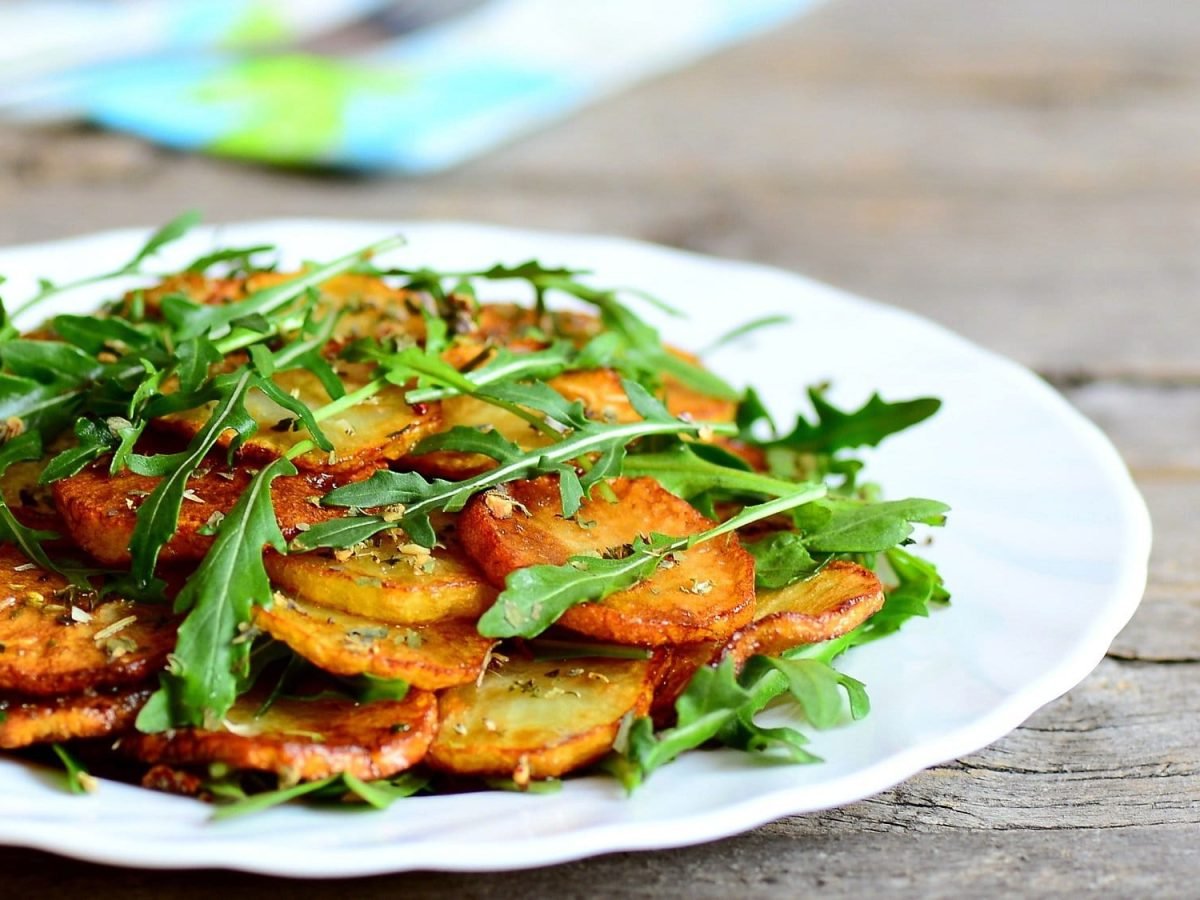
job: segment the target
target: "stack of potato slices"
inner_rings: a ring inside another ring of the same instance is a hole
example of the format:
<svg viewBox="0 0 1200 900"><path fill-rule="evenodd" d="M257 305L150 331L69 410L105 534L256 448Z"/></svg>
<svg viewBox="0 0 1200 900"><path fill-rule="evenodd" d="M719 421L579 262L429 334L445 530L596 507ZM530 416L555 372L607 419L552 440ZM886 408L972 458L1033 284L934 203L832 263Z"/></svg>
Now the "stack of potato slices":
<svg viewBox="0 0 1200 900"><path fill-rule="evenodd" d="M693 357L666 346L611 293L588 288L566 270L522 266L474 274L487 280L526 279L539 298L533 305L479 303L468 277L375 270L366 253L291 273L257 270L234 252L121 298L96 317L58 317L28 336L5 336L0 405L8 414L0 460L4 544L0 545L0 749L75 741L83 756L153 787L220 799L263 788L321 785L364 798L411 769L453 788L484 778L518 788L617 759L643 761L687 730L701 681L717 678L750 697L757 690L745 680L771 660L780 673L813 648L845 649L872 637L869 622L886 604L877 562L915 615L944 595L929 566L899 549L915 522L938 524L941 504L894 508L859 491L837 451L857 444L754 437L743 402ZM540 300L552 288L594 305L596 313L546 311ZM726 703L730 723L753 718L741 699ZM715 727L688 744L739 742ZM886 536L861 511L885 509Z"/></svg>

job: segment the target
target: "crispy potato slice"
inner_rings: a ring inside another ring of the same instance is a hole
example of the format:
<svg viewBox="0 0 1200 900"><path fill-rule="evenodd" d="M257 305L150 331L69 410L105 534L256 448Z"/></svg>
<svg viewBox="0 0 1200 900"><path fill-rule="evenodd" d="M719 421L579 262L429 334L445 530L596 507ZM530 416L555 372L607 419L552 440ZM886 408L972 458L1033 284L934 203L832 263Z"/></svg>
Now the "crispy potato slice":
<svg viewBox="0 0 1200 900"><path fill-rule="evenodd" d="M53 484L55 502L73 541L97 560L107 565L121 565L130 562L129 543L135 526L137 509L161 479L125 471L110 477L103 462ZM253 477L246 467L228 470L214 464L188 481L189 492L181 507L178 529L160 554L163 561L201 560L214 538L197 533L216 513L227 514ZM309 525L342 515L343 511L319 506L319 498L337 485L337 480L301 475L276 478L272 484L272 499L280 529L289 540Z"/></svg>
<svg viewBox="0 0 1200 900"><path fill-rule="evenodd" d="M610 483L619 501L612 504L598 495L584 503L574 520L562 519L557 477L546 476L508 485L508 497L516 503L496 502L496 494L477 495L465 508L458 523L463 546L498 587L512 570L540 564L564 565L571 556L599 553L629 544L638 535L653 531L675 536L694 534L715 524L650 478L616 479ZM567 610L557 623L569 629L602 640L646 646L725 639L752 619L754 594L753 560L733 536L726 535L676 555L673 565L661 567L651 578L598 602L582 604Z"/></svg>
<svg viewBox="0 0 1200 900"><path fill-rule="evenodd" d="M423 437L440 429L442 419L440 403L409 405L404 398L408 388L389 384L368 400L322 422L322 429L335 449L330 453L312 450L293 459L300 471L342 475L400 459ZM309 439L308 432L297 424L294 415L257 390L250 390L245 402L247 412L258 424L258 431L241 445L237 455L244 460L263 463L281 457L296 444ZM331 400L317 376L304 368L275 373L272 379L281 388L315 410ZM204 427L216 401L198 407L155 419L154 426L189 439ZM338 368L347 392L354 391L371 381L372 366L364 363L342 363ZM223 434L217 445L227 447L235 435L231 430Z"/></svg>
<svg viewBox="0 0 1200 900"><path fill-rule="evenodd" d="M476 316L475 328L471 335L475 339L513 347L532 347L545 346L544 335L561 337L581 345L601 331L600 319L591 314L572 311L549 311L540 318L534 308L511 303L488 303L480 306Z"/></svg>
<svg viewBox="0 0 1200 900"><path fill-rule="evenodd" d="M255 624L273 637L287 644L298 654L325 671L342 676L370 675L388 679L402 679L417 688L432 690L475 681L485 666L495 641L478 635L473 619L451 619L414 625L394 624L350 614L276 593L273 605L255 608Z"/></svg>
<svg viewBox="0 0 1200 900"><path fill-rule="evenodd" d="M699 642L662 648L663 660L658 671L650 713L657 727L668 727L675 719L675 702L687 687L693 677L702 666L712 663L720 655L721 645L716 642Z"/></svg>
<svg viewBox="0 0 1200 900"><path fill-rule="evenodd" d="M707 395L687 386L674 377L666 374L663 379L662 385L665 404L669 412L677 416L687 415L695 421L712 422L735 422L737 410L737 401ZM700 359L694 355L676 348L668 348L673 355L696 366L702 366Z"/></svg>
<svg viewBox="0 0 1200 900"><path fill-rule="evenodd" d="M437 702L433 693L412 689L402 701L377 701L361 705L347 699L329 697L279 698L262 716L255 716L264 698L253 694L240 698L226 718L229 730L180 729L154 734L132 734L118 741L119 749L149 764L192 765L223 763L234 768L273 772L286 782L318 780L345 772L364 780L383 779L413 766L424 756L437 729Z"/></svg>
<svg viewBox="0 0 1200 900"><path fill-rule="evenodd" d="M63 525L54 503L51 486L37 483L47 460L17 462L11 464L0 479L0 495L17 520L27 527L61 533Z"/></svg>
<svg viewBox="0 0 1200 900"><path fill-rule="evenodd" d="M303 599L348 613L400 624L414 624L450 618L478 618L493 602L497 593L457 544L450 527L441 527L438 536L447 545L430 551L387 534L378 536L351 554L320 551L283 556L269 552L264 561L271 580L285 591Z"/></svg>
<svg viewBox="0 0 1200 900"><path fill-rule="evenodd" d="M37 568L11 545L0 547L0 690L40 696L74 692L93 687L137 683L161 669L174 645L177 622L168 608L113 599L100 600L95 594L80 595L62 576Z"/></svg>
<svg viewBox="0 0 1200 900"><path fill-rule="evenodd" d="M80 738L97 738L125 732L133 728L138 712L153 692L153 687L100 688L82 693L46 698L15 695L0 695L0 749L13 749L39 743L56 742Z"/></svg>
<svg viewBox="0 0 1200 900"><path fill-rule="evenodd" d="M201 799L210 800L211 796L206 789L205 781L199 774L165 765L156 765L149 768L142 777L140 783L143 788L183 796L196 797Z"/></svg>
<svg viewBox="0 0 1200 900"><path fill-rule="evenodd" d="M464 685L444 691L439 697L440 726L426 761L434 768L462 775L511 776L516 780L557 776L582 767L604 755L612 746L625 715L642 715L648 710L653 689L655 661L590 658L565 661L510 660L496 670L488 672L479 684Z"/></svg>
<svg viewBox="0 0 1200 900"><path fill-rule="evenodd" d="M740 668L753 654L773 655L800 645L821 642L840 636L861 624L881 608L884 600L882 585L873 573L858 564L836 560L808 578L778 590L762 591L758 594L754 621L737 632L724 647L722 655L734 658Z"/></svg>

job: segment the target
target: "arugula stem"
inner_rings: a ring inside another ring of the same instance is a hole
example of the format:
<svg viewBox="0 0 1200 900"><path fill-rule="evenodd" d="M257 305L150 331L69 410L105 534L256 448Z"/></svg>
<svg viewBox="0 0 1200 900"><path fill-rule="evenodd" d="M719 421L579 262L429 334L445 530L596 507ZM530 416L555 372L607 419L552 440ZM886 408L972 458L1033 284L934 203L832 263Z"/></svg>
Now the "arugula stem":
<svg viewBox="0 0 1200 900"><path fill-rule="evenodd" d="M549 367L545 358L529 354L500 363L492 363L474 372L463 372L463 377L477 388L485 387L490 384L512 380L519 380L521 375L529 373L545 375ZM405 398L408 403L430 402L463 394L463 390L453 384L440 387L431 387L413 390L407 393ZM561 361L562 370L566 370L570 363L565 354Z"/></svg>
<svg viewBox="0 0 1200 900"><path fill-rule="evenodd" d="M825 484L801 485L791 493L757 505L746 507L739 513L714 528L685 539L685 547L680 549L689 548L700 542L709 540L756 522L824 497L828 493Z"/></svg>
<svg viewBox="0 0 1200 900"><path fill-rule="evenodd" d="M698 423L659 423L635 422L622 425L616 425L598 432L563 441L559 444L538 450L466 480L452 483L449 492L456 496L464 493L468 495L523 477L527 474L533 457L545 468L572 461L582 455L612 444L628 442L636 438L654 435L696 432L704 428L712 428L715 433L736 434L736 426L723 423L704 424ZM431 498L408 507L408 512L435 508L443 498Z"/></svg>
<svg viewBox="0 0 1200 900"><path fill-rule="evenodd" d="M43 287L40 291L15 308L11 314L14 318L40 304L51 297L94 284L127 276L134 276L141 273L136 270L123 269L90 276L70 282Z"/></svg>
<svg viewBox="0 0 1200 900"><path fill-rule="evenodd" d="M382 378L377 378L346 394L339 398L313 410L313 417L316 421L320 422L332 416L337 415L365 401L380 391L388 382Z"/></svg>

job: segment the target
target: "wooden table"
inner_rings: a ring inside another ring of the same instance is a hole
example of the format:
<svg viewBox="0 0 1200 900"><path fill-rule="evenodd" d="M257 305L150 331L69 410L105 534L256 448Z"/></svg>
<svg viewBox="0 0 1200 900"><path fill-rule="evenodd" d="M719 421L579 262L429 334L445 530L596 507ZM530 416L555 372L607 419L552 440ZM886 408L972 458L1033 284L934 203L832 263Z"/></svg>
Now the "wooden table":
<svg viewBox="0 0 1200 900"><path fill-rule="evenodd" d="M716 844L669 852L617 855L539 871L491 876L421 874L312 886L318 896L652 895L791 896L814 890L826 898L876 893L924 898L984 893L1194 896L1200 882L1200 354L1200 55L1200 5L1167 0L1096 4L1088 0L842 0L785 29L627 94L451 174L419 181L359 179L280 173L166 153L122 137L73 129L0 130L0 243L49 238L119 225L155 223L199 203L215 221L281 215L456 218L629 235L700 251L779 264L922 313L1039 371L1112 435L1150 502L1157 535L1146 602L1100 666L1084 683L987 750L920 775L879 797L825 814L791 818ZM262 879L229 873L179 874L104 870L26 851L0 851L5 896L251 896L279 889Z"/></svg>

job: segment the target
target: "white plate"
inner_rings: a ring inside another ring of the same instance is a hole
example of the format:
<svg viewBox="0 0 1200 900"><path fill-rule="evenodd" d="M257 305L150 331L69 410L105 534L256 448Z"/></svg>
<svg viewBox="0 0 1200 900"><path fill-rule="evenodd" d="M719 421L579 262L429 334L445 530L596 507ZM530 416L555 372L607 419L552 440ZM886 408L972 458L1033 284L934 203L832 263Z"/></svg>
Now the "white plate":
<svg viewBox="0 0 1200 900"><path fill-rule="evenodd" d="M867 469L894 496L928 496L953 504L951 522L929 549L955 595L951 609L910 623L900 636L849 653L844 668L869 686L874 709L861 723L813 735L812 748L828 761L814 766L780 765L733 752L696 752L659 771L631 799L604 777L571 781L559 794L531 796L497 792L409 799L382 813L290 807L214 825L202 803L105 781L95 795L79 798L62 792L58 774L12 761L0 760L0 841L112 864L152 867L222 867L291 876L346 876L417 869L501 870L548 864L611 851L673 847L732 835L778 817L846 804L886 789L926 767L970 753L999 738L1085 677L1132 614L1144 588L1150 537L1149 516L1118 455L1100 432L1030 372L911 314L858 299L791 273L618 239L540 233L453 223L371 223L309 220L253 223L196 232L166 255L164 269L221 244L278 243L292 261L330 258L398 230L410 239L394 260L454 269L530 259L595 269L597 284L638 286L689 311L691 319L669 325L671 342L697 348L745 320L778 311L793 316L791 325L760 332L711 356L713 366L736 382L754 382L783 420L801 409L804 385L830 378L837 402L858 403L877 387L888 399L933 394L946 401L936 418L887 442ZM143 233L126 231L0 251L0 271L10 277L5 296L18 299L42 273L62 279L110 268L139 245ZM57 309L91 309L103 290L62 299Z"/></svg>

